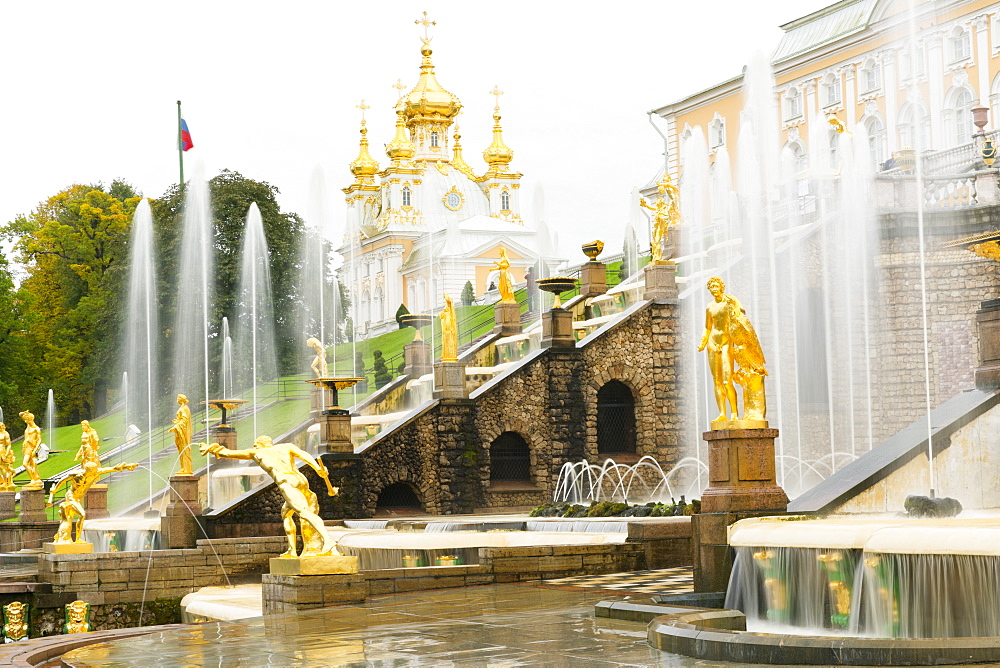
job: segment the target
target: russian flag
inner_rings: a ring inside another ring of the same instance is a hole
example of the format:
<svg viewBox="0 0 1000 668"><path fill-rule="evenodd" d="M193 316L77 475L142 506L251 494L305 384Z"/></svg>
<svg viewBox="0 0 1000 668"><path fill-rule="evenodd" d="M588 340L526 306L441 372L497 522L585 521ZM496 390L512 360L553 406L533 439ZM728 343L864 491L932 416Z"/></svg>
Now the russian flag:
<svg viewBox="0 0 1000 668"><path fill-rule="evenodd" d="M186 121L181 118L180 125L180 141L182 150L186 151L194 147L194 145Z"/></svg>

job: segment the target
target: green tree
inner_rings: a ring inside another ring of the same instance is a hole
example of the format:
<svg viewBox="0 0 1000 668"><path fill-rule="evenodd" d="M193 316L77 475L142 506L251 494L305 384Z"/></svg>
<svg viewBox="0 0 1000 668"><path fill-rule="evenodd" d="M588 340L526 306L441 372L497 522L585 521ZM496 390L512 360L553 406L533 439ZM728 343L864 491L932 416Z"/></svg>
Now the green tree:
<svg viewBox="0 0 1000 668"><path fill-rule="evenodd" d="M225 170L209 181L214 230L215 254L214 314L209 315L214 327L225 317L236 318L236 302L240 269L240 251L247 214L251 203L256 202L260 211L268 247L278 351L279 371L287 371L295 368L301 352L301 334L295 328L298 305L300 265L299 244L305 233L304 223L297 214L282 211L276 199L280 189L268 183L247 178L235 171ZM179 264L184 186L173 185L160 200L152 202L153 216L157 226L161 261L158 267L160 289L167 291L162 300L167 306L164 321L172 323L175 297L172 293Z"/></svg>
<svg viewBox="0 0 1000 668"><path fill-rule="evenodd" d="M101 185L74 185L42 202L33 213L18 216L2 228L3 235L15 241L14 249L28 273L20 288L29 295L24 300L32 309L32 326L26 337L33 360L32 372L39 383L28 403L37 409L46 399L39 393L44 385L53 389L62 414L73 420L92 416L103 410L108 382L116 382L120 365L116 364L120 326L123 319L119 299L127 256L130 224L139 196L129 184L115 180L108 189Z"/></svg>
<svg viewBox="0 0 1000 668"><path fill-rule="evenodd" d="M471 281L467 281L461 293L460 298L463 305L467 306L471 305L475 298L475 293Z"/></svg>
<svg viewBox="0 0 1000 668"><path fill-rule="evenodd" d="M403 315L409 314L409 312L405 305L401 303L395 314L395 318L399 327L402 328L403 324L401 319Z"/></svg>
<svg viewBox="0 0 1000 668"><path fill-rule="evenodd" d="M34 324L31 318L32 314L26 302L30 295L15 286L6 257L0 253L0 404L8 430L16 434L23 426L16 414L25 408L37 409L36 405L28 406L23 403L25 398L38 394L36 381L31 370L27 334Z"/></svg>

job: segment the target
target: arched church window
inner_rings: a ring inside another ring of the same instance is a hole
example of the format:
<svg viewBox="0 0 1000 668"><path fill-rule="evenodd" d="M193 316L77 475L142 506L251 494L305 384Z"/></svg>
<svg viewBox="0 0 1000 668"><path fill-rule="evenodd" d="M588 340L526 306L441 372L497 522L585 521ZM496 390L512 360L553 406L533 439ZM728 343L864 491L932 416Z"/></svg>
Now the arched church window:
<svg viewBox="0 0 1000 668"><path fill-rule="evenodd" d="M430 145L433 149L439 147L439 133L436 131L432 131L430 135Z"/></svg>
<svg viewBox="0 0 1000 668"><path fill-rule="evenodd" d="M406 207L411 205L411 190L409 186L404 186L402 189L402 206Z"/></svg>
<svg viewBox="0 0 1000 668"><path fill-rule="evenodd" d="M501 209L506 211L510 209L510 193L506 190L501 191Z"/></svg>

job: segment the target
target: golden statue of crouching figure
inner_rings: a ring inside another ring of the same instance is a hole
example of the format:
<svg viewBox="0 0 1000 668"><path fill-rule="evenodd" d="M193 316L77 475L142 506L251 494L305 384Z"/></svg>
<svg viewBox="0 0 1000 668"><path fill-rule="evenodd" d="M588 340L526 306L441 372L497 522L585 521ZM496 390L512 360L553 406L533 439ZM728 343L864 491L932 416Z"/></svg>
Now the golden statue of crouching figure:
<svg viewBox="0 0 1000 668"><path fill-rule="evenodd" d="M253 450L231 450L216 443L200 445L199 450L204 456L211 454L219 458L250 460L255 462L273 478L284 500L282 519L288 542L288 550L280 556L286 558L338 555L334 542L325 530L323 521L319 515L319 506L317 496L309 487L308 480L297 468L295 460L301 459L326 481L328 496L335 496L339 489L331 485L326 467L311 455L291 443L274 444L270 436L260 436L255 440ZM302 553L297 555L295 515L300 519L303 545Z"/></svg>
<svg viewBox="0 0 1000 668"><path fill-rule="evenodd" d="M86 543L81 539L86 514L84 503L87 491L103 475L124 470L135 470L137 463L122 463L112 467L101 467L90 460L82 464L82 471L66 476L57 482L50 491L49 502L51 504L55 494L64 484L69 484L64 500L59 505L60 524L52 542L54 544Z"/></svg>

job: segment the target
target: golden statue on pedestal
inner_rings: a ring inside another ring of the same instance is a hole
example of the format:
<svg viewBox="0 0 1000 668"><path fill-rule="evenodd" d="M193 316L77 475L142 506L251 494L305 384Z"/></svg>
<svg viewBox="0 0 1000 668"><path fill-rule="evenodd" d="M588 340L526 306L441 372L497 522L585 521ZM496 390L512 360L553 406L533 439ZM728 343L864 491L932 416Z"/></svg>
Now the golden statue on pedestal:
<svg viewBox="0 0 1000 668"><path fill-rule="evenodd" d="M28 605L19 601L15 601L3 606L3 638L5 642L15 642L28 638Z"/></svg>
<svg viewBox="0 0 1000 668"><path fill-rule="evenodd" d="M65 484L69 484L63 501L59 505L59 514L60 524L52 542L56 544L83 543L82 534L86 513L84 504L87 491L103 475L124 470L136 470L138 463L122 463L112 467L101 467L90 460L81 465L82 471L65 476L52 487L49 496L49 504L52 503L55 493Z"/></svg>
<svg viewBox="0 0 1000 668"><path fill-rule="evenodd" d="M458 362L458 341L457 322L455 309L453 301L449 294L444 294L445 306L439 314L441 321L441 330L442 346L441 361L446 362Z"/></svg>
<svg viewBox="0 0 1000 668"><path fill-rule="evenodd" d="M187 397L183 394L177 394L177 401L178 407L175 417L172 421L173 426L168 430L174 434L174 441L179 455L179 468L176 475L192 475L192 455L191 451L192 431L192 421Z"/></svg>
<svg viewBox="0 0 1000 668"><path fill-rule="evenodd" d="M500 260L494 263L499 272L498 281L498 288L501 298L501 303L516 303L513 286L513 278L509 269L510 263L505 248L501 247L499 252Z"/></svg>
<svg viewBox="0 0 1000 668"><path fill-rule="evenodd" d="M326 360L327 352L321 342L316 337L311 337L306 341L307 346L314 349L316 354L311 366L316 378L325 378L329 377L328 372L328 365Z"/></svg>
<svg viewBox="0 0 1000 668"><path fill-rule="evenodd" d="M255 440L253 450L232 450L215 443L211 444L203 443L198 448L203 455L213 454L218 458L224 458L254 461L271 476L283 497L282 518L288 542L288 550L280 556L288 558L338 555L335 544L325 530L323 521L319 515L319 506L316 494L310 489L308 481L295 464L296 458L304 461L326 482L328 495L335 496L339 490L330 483L328 471L321 461L291 443L274 444L270 436L260 436ZM302 555L296 554L296 527L294 519L297 514L300 520L303 543Z"/></svg>
<svg viewBox="0 0 1000 668"><path fill-rule="evenodd" d="M673 184L669 175L665 174L657 189L660 196L651 206L646 200L640 198L639 202L640 206L652 211L653 225L651 247L651 263L656 264L668 264L672 261L664 256L664 248L668 240L669 228L680 224L679 189Z"/></svg>
<svg viewBox="0 0 1000 668"><path fill-rule="evenodd" d="M44 486L39 476L36 459L41 445L42 429L34 423L34 415L29 411L23 411L19 415L24 421L26 425L23 437L23 453L22 464L29 477L29 481L26 485L22 486L22 490L41 490Z"/></svg>
<svg viewBox="0 0 1000 668"><path fill-rule="evenodd" d="M708 349L709 364L712 373L716 399L720 414L712 423L739 419L734 381L742 385L744 389L744 412L742 420L756 422L751 425L740 425L734 428L757 428L766 426L766 407L763 377L767 375L764 357L755 331L739 301L733 296L725 293L725 282L719 277L711 277L707 286L715 301L707 306L705 332L698 350ZM734 372L734 363L739 367ZM730 419L730 406L733 414Z"/></svg>
<svg viewBox="0 0 1000 668"><path fill-rule="evenodd" d="M3 422L0 422L0 492L15 492L15 487L13 481L15 470L14 466L15 458L14 452L11 446L11 440Z"/></svg>

